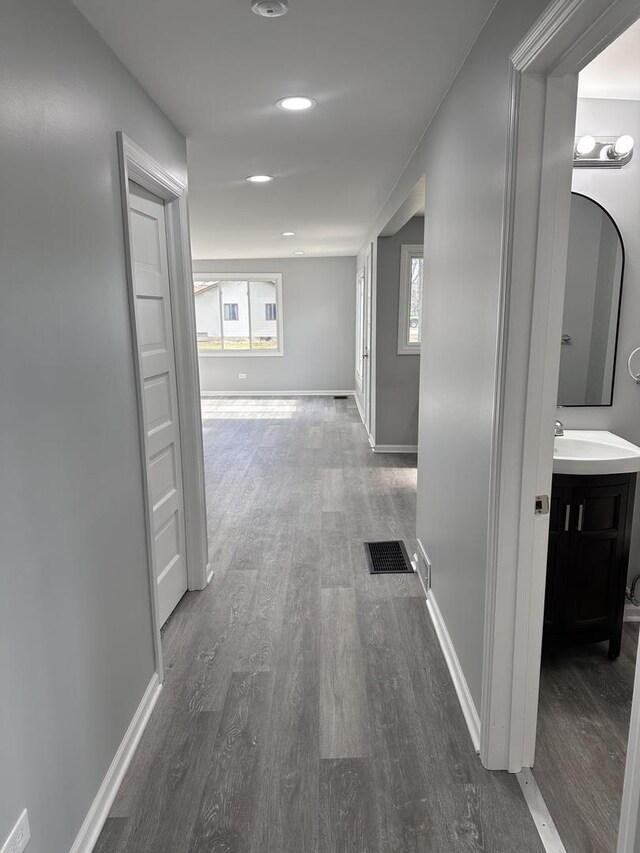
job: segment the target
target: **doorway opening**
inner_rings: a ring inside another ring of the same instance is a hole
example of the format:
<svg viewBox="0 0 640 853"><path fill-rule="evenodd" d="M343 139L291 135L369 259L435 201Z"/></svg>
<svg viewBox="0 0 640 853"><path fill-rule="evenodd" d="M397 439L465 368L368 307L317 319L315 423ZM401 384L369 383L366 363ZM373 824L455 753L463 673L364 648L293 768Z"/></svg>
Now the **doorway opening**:
<svg viewBox="0 0 640 853"><path fill-rule="evenodd" d="M640 26L637 21L579 73L559 374L545 596L543 637L534 776L567 852L597 848L600 853L616 853L618 838L638 645L639 611L625 596L638 572L640 533L638 502L634 501L640 426L638 420L638 389L627 374L627 357L637 344L637 319L640 315L640 278L634 256L638 254L640 175L639 163L604 146L629 145L640 136Z"/></svg>
<svg viewBox="0 0 640 853"><path fill-rule="evenodd" d="M373 450L377 453L417 453L420 353L423 293L425 183L421 179L365 252L364 262L357 279L356 355L356 394L361 415Z"/></svg>
<svg viewBox="0 0 640 853"><path fill-rule="evenodd" d="M619 475L631 473L612 462L621 452L588 453L589 432L605 428L605 412L615 412L621 381L617 378L610 407L611 385L604 374L613 369L619 295L617 282L622 265L609 224L592 211L595 238L575 254L584 267L577 275L584 298L578 301L582 314L572 330L563 326L565 295L571 304L572 287L567 281L567 259L571 261L572 177L581 169L579 180L593 182L588 173L624 175L625 163L610 162L620 155L615 128L594 130L594 145L607 165L578 163L588 153L586 143L575 139L579 74L638 19L638 3L556 4L551 5L512 55L511 106L504 227L501 318L495 419L483 685L481 756L486 766L535 770L521 773L521 785L533 803L536 777L536 738L543 629L546 617L547 635L582 631L582 640L611 640L610 656L618 656L613 605L624 597L626 514L633 492L632 483L621 484ZM569 849L616 849L621 853L636 849L639 781L637 759L640 706L633 701L618 840L608 837L609 847L589 846L582 824L580 841L562 839ZM586 331L598 340L584 347L589 362L573 385L582 385L582 408L557 410L561 352L584 338ZM588 475L614 476L616 482L558 482L553 475ZM587 256L597 247L603 249L603 263L588 275L585 268ZM596 286L605 271L604 255L613 273L600 291ZM615 572L602 572L605 551ZM580 469L586 458L605 464ZM586 761L588 752L582 743L576 752ZM570 434L574 426L586 431L580 438ZM513 636L513 644L504 645L504 636ZM540 713L549 695L542 693ZM541 835L550 827L542 820ZM604 615L602 603L612 605Z"/></svg>

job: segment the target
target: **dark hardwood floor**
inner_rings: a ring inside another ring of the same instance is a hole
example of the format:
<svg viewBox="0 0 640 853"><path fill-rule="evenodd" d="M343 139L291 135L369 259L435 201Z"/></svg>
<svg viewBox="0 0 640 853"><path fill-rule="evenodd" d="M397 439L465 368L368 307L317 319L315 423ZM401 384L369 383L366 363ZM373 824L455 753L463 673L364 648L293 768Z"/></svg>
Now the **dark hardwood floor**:
<svg viewBox="0 0 640 853"><path fill-rule="evenodd" d="M543 848L514 776L484 771L474 752L453 687L429 619L420 582L414 575L370 576L362 543L368 539L402 538L414 552L416 456L372 454L353 402L324 398L203 400L211 556L216 575L207 591L186 594L163 631L166 677L162 694L103 831L96 853L470 853L542 853Z"/></svg>
<svg viewBox="0 0 640 853"><path fill-rule="evenodd" d="M607 643L587 645L555 643L544 648L541 677L536 762L533 773L568 853L615 853L617 841L638 640L639 623L625 623L621 657L613 662L607 658Z"/></svg>

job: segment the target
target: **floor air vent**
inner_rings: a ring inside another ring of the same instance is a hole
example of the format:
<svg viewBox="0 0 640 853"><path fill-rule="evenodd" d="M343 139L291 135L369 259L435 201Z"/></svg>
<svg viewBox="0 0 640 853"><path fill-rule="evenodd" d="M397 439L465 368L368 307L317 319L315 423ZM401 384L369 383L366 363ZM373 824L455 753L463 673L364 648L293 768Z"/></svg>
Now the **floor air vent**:
<svg viewBox="0 0 640 853"><path fill-rule="evenodd" d="M404 543L400 540L391 540L389 541L365 542L364 545L369 565L370 574L395 573L412 573L413 571Z"/></svg>

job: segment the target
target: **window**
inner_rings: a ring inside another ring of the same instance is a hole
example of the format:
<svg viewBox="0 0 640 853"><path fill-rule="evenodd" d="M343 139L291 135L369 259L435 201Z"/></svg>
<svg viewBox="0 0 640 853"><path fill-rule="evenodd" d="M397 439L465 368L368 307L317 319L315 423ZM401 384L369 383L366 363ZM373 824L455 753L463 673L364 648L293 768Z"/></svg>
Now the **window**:
<svg viewBox="0 0 640 853"><path fill-rule="evenodd" d="M224 303L224 321L239 321L238 303Z"/></svg>
<svg viewBox="0 0 640 853"><path fill-rule="evenodd" d="M225 274L195 274L194 279L194 292L198 353L203 356L278 356L283 354L282 317L282 278L280 274L251 275Z"/></svg>
<svg viewBox="0 0 640 853"><path fill-rule="evenodd" d="M401 253L399 299L398 354L419 354L421 341L424 252L423 245L402 245Z"/></svg>

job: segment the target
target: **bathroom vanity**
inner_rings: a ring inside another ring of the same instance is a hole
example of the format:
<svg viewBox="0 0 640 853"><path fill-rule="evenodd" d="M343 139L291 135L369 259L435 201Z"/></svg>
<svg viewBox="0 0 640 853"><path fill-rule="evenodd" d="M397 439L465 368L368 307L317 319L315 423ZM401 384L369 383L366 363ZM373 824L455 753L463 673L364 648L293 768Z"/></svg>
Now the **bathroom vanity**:
<svg viewBox="0 0 640 853"><path fill-rule="evenodd" d="M620 655L636 473L608 475L554 475L550 511L550 528L545 599L544 630L546 636L561 634L589 642L609 641L609 658L614 659Z"/></svg>
<svg viewBox="0 0 640 853"><path fill-rule="evenodd" d="M560 635L587 642L609 641L609 658L616 659L620 653L636 479L640 464L640 448L609 431L565 430L554 442L554 470L550 511L550 526L545 599L544 636Z"/></svg>

